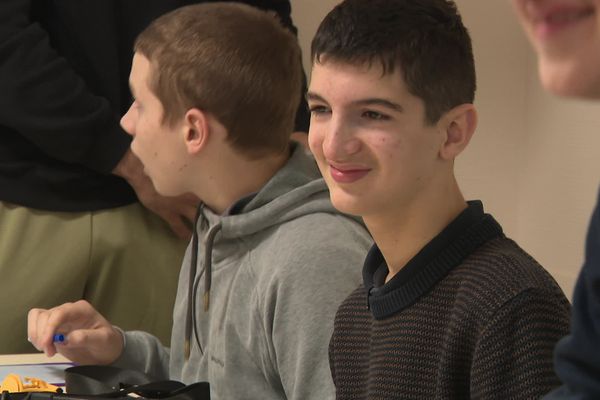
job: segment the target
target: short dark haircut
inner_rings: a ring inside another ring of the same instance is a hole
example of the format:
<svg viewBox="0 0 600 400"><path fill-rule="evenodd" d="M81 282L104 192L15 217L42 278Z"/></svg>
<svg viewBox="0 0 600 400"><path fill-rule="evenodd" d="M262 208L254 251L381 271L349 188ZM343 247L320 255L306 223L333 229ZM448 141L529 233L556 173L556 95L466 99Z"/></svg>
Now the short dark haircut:
<svg viewBox="0 0 600 400"><path fill-rule="evenodd" d="M150 24L137 38L134 50L149 59L152 67L149 85L164 107L163 121L169 124L182 117L188 109L195 107L211 113L224 125L228 132L228 140L234 148L252 158L283 151L288 148L299 100L295 93L300 92L302 81L301 53L296 37L284 27L276 16L245 4L220 2L200 4L182 7L160 17Z"/></svg>
<svg viewBox="0 0 600 400"><path fill-rule="evenodd" d="M312 42L311 57L313 63L323 63L329 61L372 66L375 61L381 63L384 75L393 73L398 67L410 93L424 101L427 122L434 124L446 112L461 104L473 102L476 86L474 61L470 36L453 1L443 0L346 0L335 7L323 20Z"/></svg>

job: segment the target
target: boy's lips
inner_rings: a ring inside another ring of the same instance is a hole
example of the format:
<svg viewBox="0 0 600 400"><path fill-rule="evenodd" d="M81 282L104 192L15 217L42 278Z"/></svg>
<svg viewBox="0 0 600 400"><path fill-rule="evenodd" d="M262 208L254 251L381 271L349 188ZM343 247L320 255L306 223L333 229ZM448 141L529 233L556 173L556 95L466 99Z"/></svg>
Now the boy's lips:
<svg viewBox="0 0 600 400"><path fill-rule="evenodd" d="M556 4L551 6L543 7L528 7L527 12L530 20L533 25L534 33L538 39L543 40L566 29L573 27L593 16L595 12L594 8L590 6L577 6Z"/></svg>
<svg viewBox="0 0 600 400"><path fill-rule="evenodd" d="M370 172L370 168L354 166L337 166L330 163L330 175L336 182L341 183L351 183L356 181L362 178Z"/></svg>

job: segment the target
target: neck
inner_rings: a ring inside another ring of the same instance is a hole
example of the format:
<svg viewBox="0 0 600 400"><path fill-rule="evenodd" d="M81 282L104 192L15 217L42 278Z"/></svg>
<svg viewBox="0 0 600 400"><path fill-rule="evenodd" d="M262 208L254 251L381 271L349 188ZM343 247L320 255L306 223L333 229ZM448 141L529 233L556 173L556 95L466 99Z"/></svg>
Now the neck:
<svg viewBox="0 0 600 400"><path fill-rule="evenodd" d="M259 191L283 166L289 158L289 152L286 152L263 157L253 160L236 154L232 157L222 156L217 168L213 169L214 174L209 174L208 190L203 187L196 191L199 198L215 213L222 214L238 200L243 197Z"/></svg>
<svg viewBox="0 0 600 400"><path fill-rule="evenodd" d="M438 185L434 193L429 193L416 199L405 205L400 206L377 215L364 216L364 221L383 255L389 270L386 281L390 279L397 273L428 243L467 207L466 203L453 177L452 182L444 187Z"/></svg>

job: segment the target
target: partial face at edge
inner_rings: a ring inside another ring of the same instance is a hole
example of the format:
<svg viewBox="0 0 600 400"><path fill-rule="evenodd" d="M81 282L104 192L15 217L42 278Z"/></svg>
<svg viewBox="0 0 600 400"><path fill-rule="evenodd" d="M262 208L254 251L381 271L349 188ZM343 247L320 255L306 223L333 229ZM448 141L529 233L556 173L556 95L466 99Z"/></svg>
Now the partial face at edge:
<svg viewBox="0 0 600 400"><path fill-rule="evenodd" d="M600 0L512 0L514 7L525 30L537 53L540 78L544 87L557 95L600 99Z"/></svg>
<svg viewBox="0 0 600 400"><path fill-rule="evenodd" d="M121 125L133 138L131 149L144 165L144 170L151 179L157 191L162 195L175 196L186 192L185 188L180 188L180 178L186 166L186 150L183 137L183 128L181 124L170 127L162 122L164 109L160 101L150 89L148 84L151 71L151 63L145 56L136 53L133 58L130 80L130 85L134 100L133 104L121 120Z"/></svg>
<svg viewBox="0 0 600 400"><path fill-rule="evenodd" d="M438 153L444 138L436 125L427 125L425 117L425 110L423 101L409 93L399 71L383 76L381 67L364 67L328 61L314 64L308 94L308 101L311 112L309 144L330 191L331 199L335 207L344 212L365 217L371 215L384 215L414 206L429 186L440 167Z"/></svg>

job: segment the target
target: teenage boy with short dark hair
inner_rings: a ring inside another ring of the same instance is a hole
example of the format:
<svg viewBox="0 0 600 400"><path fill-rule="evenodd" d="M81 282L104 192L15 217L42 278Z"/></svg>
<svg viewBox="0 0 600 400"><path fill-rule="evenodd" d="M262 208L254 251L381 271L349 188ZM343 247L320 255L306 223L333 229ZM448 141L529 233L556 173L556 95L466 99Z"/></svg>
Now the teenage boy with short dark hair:
<svg viewBox="0 0 600 400"><path fill-rule="evenodd" d="M273 16L245 5L220 3L181 8L156 20L137 38L130 81L135 100L121 124L133 137L132 147L160 194L171 195L191 192L202 200L191 245L184 258L174 312L174 323L170 351L161 346L155 337L143 332L126 332L124 342L121 333L85 302L64 305L50 310L33 309L29 315L29 337L36 347L51 355L58 351L76 362L115 365L143 370L159 379L166 377L186 382L209 381L213 399L333 399L334 390L326 354L335 312L342 299L360 282L358 265L372 242L363 225L333 209L326 187L315 164L300 145L289 146L297 102L289 101L301 86L301 60L297 40ZM58 332L66 334L66 344L52 344L52 334Z"/></svg>
<svg viewBox="0 0 600 400"><path fill-rule="evenodd" d="M364 260L363 283L339 308L330 345L330 363L338 399L504 399L537 398L559 383L552 369L552 347L568 328L569 303L552 277L514 242L505 236L493 216L486 214L480 201L466 202L454 177L453 160L466 148L476 128L477 117L474 105L475 71L470 39L453 2L442 0L347 0L338 5L322 22L312 44L313 69L307 98L312 114L308 141L330 190L332 202L340 211L362 216L376 243Z"/></svg>

